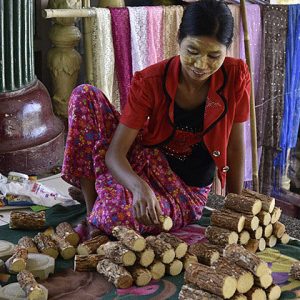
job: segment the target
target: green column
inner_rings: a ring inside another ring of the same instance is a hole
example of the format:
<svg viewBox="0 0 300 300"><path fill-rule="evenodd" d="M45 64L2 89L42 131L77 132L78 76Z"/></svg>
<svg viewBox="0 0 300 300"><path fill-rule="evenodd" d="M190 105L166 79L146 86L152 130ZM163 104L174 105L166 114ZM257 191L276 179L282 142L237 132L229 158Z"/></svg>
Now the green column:
<svg viewBox="0 0 300 300"><path fill-rule="evenodd" d="M33 0L0 0L0 93L14 91L27 86L35 80L34 67L33 31Z"/></svg>

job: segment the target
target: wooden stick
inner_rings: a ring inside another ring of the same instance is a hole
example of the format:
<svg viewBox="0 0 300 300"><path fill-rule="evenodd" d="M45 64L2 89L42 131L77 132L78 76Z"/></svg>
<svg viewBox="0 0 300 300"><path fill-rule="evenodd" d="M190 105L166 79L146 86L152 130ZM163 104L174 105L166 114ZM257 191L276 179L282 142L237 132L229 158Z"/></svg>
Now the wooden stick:
<svg viewBox="0 0 300 300"><path fill-rule="evenodd" d="M26 268L26 265L28 257L28 253L27 249L17 246L16 247L14 250L14 253L12 257L7 261L9 271L13 273L18 273Z"/></svg>
<svg viewBox="0 0 300 300"><path fill-rule="evenodd" d="M258 249L259 245L259 240L254 239L250 239L246 245L244 245L245 249L246 249L250 252L252 253L256 253Z"/></svg>
<svg viewBox="0 0 300 300"><path fill-rule="evenodd" d="M238 234L236 232L232 231L222 228L214 226L210 226L206 228L205 234L207 239L212 243L224 246L228 244L233 244L238 242L238 238L239 238Z"/></svg>
<svg viewBox="0 0 300 300"><path fill-rule="evenodd" d="M226 195L224 207L235 211L247 214L257 215L261 210L262 208L262 202L259 200L250 198L240 195L230 193Z"/></svg>
<svg viewBox="0 0 300 300"><path fill-rule="evenodd" d="M158 280L162 278L165 274L166 270L165 264L158 260L154 260L154 261L148 268L150 271L154 280Z"/></svg>
<svg viewBox="0 0 300 300"><path fill-rule="evenodd" d="M276 222L275 222L273 226L274 226L273 229L273 233L277 238L281 238L286 231L285 225L282 223L278 221Z"/></svg>
<svg viewBox="0 0 300 300"><path fill-rule="evenodd" d="M73 258L75 256L76 250L72 245L63 238L55 234L51 236L52 238L56 243L58 247L61 257L66 260Z"/></svg>
<svg viewBox="0 0 300 300"><path fill-rule="evenodd" d="M160 217L159 215L159 219L162 229L165 231L170 231L173 226L173 221L169 216L165 216L161 215Z"/></svg>
<svg viewBox="0 0 300 300"><path fill-rule="evenodd" d="M288 243L290 239L289 235L285 232L281 238L280 237L280 242L283 244L288 244Z"/></svg>
<svg viewBox="0 0 300 300"><path fill-rule="evenodd" d="M142 267L136 266L135 266L128 268L128 269L132 276L135 284L137 286L145 286L149 284L152 278L152 274L151 273L148 269Z"/></svg>
<svg viewBox="0 0 300 300"><path fill-rule="evenodd" d="M255 231L259 226L259 220L257 216L250 215L246 214L243 214L245 218L245 224L244 229L250 231Z"/></svg>
<svg viewBox="0 0 300 300"><path fill-rule="evenodd" d="M219 253L213 245L209 243L202 242L198 242L190 246L189 251L189 253L195 255L200 263L211 266L214 263L219 260L220 255Z"/></svg>
<svg viewBox="0 0 300 300"><path fill-rule="evenodd" d="M274 210L275 206L275 198L265 195L258 193L258 192L247 189L243 189L242 194L243 195L247 197L258 199L262 201L262 210L270 213Z"/></svg>
<svg viewBox="0 0 300 300"><path fill-rule="evenodd" d="M182 260L184 268L184 270L188 270L187 269L191 263L197 263L198 261L198 260L197 256L193 254L187 253L183 259Z"/></svg>
<svg viewBox="0 0 300 300"><path fill-rule="evenodd" d="M274 235L272 235L268 238L266 238L266 245L271 248L276 246L277 240L276 236Z"/></svg>
<svg viewBox="0 0 300 300"><path fill-rule="evenodd" d="M33 239L39 251L40 252L44 254L48 255L56 259L59 253L56 243L52 240L52 238L42 233L38 233Z"/></svg>
<svg viewBox="0 0 300 300"><path fill-rule="evenodd" d="M77 250L78 254L83 255L87 255L91 254L96 253L97 249L102 245L108 242L109 241L108 237L103 235L99 235L78 245Z"/></svg>
<svg viewBox="0 0 300 300"><path fill-rule="evenodd" d="M166 265L166 273L172 276L176 276L180 274L182 272L183 268L183 264L180 260L176 259L174 261L169 264Z"/></svg>
<svg viewBox="0 0 300 300"><path fill-rule="evenodd" d="M43 229L45 226L46 220L45 216L45 212L43 211L36 213L30 213L18 211L12 211L10 215L10 223L9 225L10 229L19 229L36 230Z"/></svg>
<svg viewBox="0 0 300 300"><path fill-rule="evenodd" d="M21 247L27 249L28 253L38 253L38 250L35 244L32 239L28 236L25 236L20 239L19 238L18 245Z"/></svg>
<svg viewBox="0 0 300 300"><path fill-rule="evenodd" d="M264 300L268 299L266 297L266 292L262 289L257 287L253 287L251 290L246 293L247 299L252 300Z"/></svg>
<svg viewBox="0 0 300 300"><path fill-rule="evenodd" d="M61 222L56 228L56 234L60 237L64 239L68 242L73 246L76 247L78 244L80 240L80 238L77 232L76 233L70 223L65 222Z"/></svg>
<svg viewBox="0 0 300 300"><path fill-rule="evenodd" d="M137 260L140 265L144 267L147 267L153 263L155 256L154 250L150 247L146 247L146 249L141 252L136 252Z"/></svg>
<svg viewBox="0 0 300 300"><path fill-rule="evenodd" d="M245 223L245 217L240 213L227 209L222 209L220 210L214 210L212 211L211 220L211 225L228 229L233 231L240 232L243 230Z"/></svg>
<svg viewBox="0 0 300 300"><path fill-rule="evenodd" d="M261 225L267 226L268 225L271 223L271 217L270 213L262 210L262 211L258 213L257 217L259 218L260 224Z"/></svg>
<svg viewBox="0 0 300 300"><path fill-rule="evenodd" d="M278 220L279 222L280 216L281 218L282 211L279 207L275 207L272 214L271 219L271 223L273 224L277 222Z"/></svg>
<svg viewBox="0 0 300 300"><path fill-rule="evenodd" d="M88 17L94 17L96 14L95 10L86 8L81 8L83 9L46 9L42 10L42 16L47 19L50 18L75 18L79 17L83 18Z"/></svg>
<svg viewBox="0 0 300 300"><path fill-rule="evenodd" d="M258 287L262 287L260 288L266 289L272 285L273 281L272 275L270 274L264 274L263 276L259 277L255 277L255 281L254 279L255 285Z"/></svg>
<svg viewBox="0 0 300 300"><path fill-rule="evenodd" d="M105 256L97 254L92 254L88 255L75 255L74 262L74 271L83 272L87 272L96 271L97 265L101 260L105 259Z"/></svg>
<svg viewBox="0 0 300 300"><path fill-rule="evenodd" d="M264 238L260 238L259 241L259 251L264 251L266 247L266 240Z"/></svg>
<svg viewBox="0 0 300 300"><path fill-rule="evenodd" d="M171 234L163 232L164 233L159 234L158 237L163 240L167 243L169 243L175 251L176 258L180 258L184 257L187 252L188 246L184 241L177 237Z"/></svg>
<svg viewBox="0 0 300 300"><path fill-rule="evenodd" d="M248 231L245 230L243 231L239 234L239 244L244 245L246 245L250 239L250 235Z"/></svg>
<svg viewBox="0 0 300 300"><path fill-rule="evenodd" d="M191 284L186 284L184 285L183 285L179 294L179 300L199 300L203 299L216 300L222 300L223 298L213 294L200 289L196 286Z"/></svg>
<svg viewBox="0 0 300 300"><path fill-rule="evenodd" d="M269 300L275 300L280 299L281 294L281 290L280 286L276 285L275 286L274 284L270 286L266 291L267 296Z"/></svg>

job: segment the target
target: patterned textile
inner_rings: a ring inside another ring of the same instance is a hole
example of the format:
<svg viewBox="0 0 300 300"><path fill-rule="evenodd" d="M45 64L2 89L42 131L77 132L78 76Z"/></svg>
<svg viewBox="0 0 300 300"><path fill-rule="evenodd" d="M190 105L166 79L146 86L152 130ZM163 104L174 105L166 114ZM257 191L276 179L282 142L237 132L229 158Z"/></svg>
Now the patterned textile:
<svg viewBox="0 0 300 300"><path fill-rule="evenodd" d="M259 92L260 104L256 106L257 118L265 121L257 125L258 141L258 145L263 147L262 159L259 174L261 186L261 192L268 195L272 190L275 178L275 175L273 162L279 147L280 139L281 125L283 113L284 88L285 72L285 53L287 25L287 6L276 6L264 5L262 9L263 33L263 39L262 47L264 55L262 58L260 72L261 74Z"/></svg>
<svg viewBox="0 0 300 300"><path fill-rule="evenodd" d="M227 56L236 58L240 58L240 8L238 5L234 5L230 4L231 5L228 5L231 12L233 16L234 20L234 34L233 41L231 45L227 51Z"/></svg>
<svg viewBox="0 0 300 300"><path fill-rule="evenodd" d="M105 155L114 132L118 124L119 114L98 89L89 85L81 85L74 90L69 101L69 129L66 146L64 163L62 171L63 179L75 186L80 187L79 179L83 177L96 179L96 189L98 196L89 219L91 223L107 233L111 232L113 226L120 224L126 225L141 232L156 232L157 228L144 226L138 223L132 213L132 193L117 182L109 172L105 164ZM187 186L170 168L167 161L162 152L155 148L144 148L141 144L139 136L128 154L128 159L134 171L151 187L160 203L163 213L170 216L174 221L174 230L200 219L203 208L206 202L210 187L199 188Z"/></svg>
<svg viewBox="0 0 300 300"><path fill-rule="evenodd" d="M179 52L179 47L177 37L178 30L180 25L183 13L183 7L181 6L164 6L163 34L164 56L163 54L164 59L166 59L174 56L178 54Z"/></svg>
<svg viewBox="0 0 300 300"><path fill-rule="evenodd" d="M163 8L160 6L154 6L150 7L147 7L148 29L147 38L148 54L147 52L149 66L150 65L156 63L162 60L163 60Z"/></svg>
<svg viewBox="0 0 300 300"><path fill-rule="evenodd" d="M147 52L148 54L147 47L147 7L128 7L130 20L131 39L132 59L132 70L133 74L138 71L143 69L149 65L148 61Z"/></svg>
<svg viewBox="0 0 300 300"><path fill-rule="evenodd" d="M121 109L126 102L132 76L132 69L131 46L130 31L129 14L128 9L124 8L110 8L111 15L112 31L113 40L115 57L116 67L116 72L119 85L120 99Z"/></svg>

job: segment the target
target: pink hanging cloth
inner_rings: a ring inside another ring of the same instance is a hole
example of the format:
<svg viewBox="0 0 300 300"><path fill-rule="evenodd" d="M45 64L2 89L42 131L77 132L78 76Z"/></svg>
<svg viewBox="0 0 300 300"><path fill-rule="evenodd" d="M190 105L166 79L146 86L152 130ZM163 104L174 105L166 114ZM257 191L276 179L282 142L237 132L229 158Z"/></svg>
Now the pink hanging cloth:
<svg viewBox="0 0 300 300"><path fill-rule="evenodd" d="M124 106L126 102L132 76L132 67L131 44L131 37L129 17L129 13L127 8L110 8L112 29L113 42L114 46L115 58L115 65L117 76L119 88L121 107L121 111Z"/></svg>

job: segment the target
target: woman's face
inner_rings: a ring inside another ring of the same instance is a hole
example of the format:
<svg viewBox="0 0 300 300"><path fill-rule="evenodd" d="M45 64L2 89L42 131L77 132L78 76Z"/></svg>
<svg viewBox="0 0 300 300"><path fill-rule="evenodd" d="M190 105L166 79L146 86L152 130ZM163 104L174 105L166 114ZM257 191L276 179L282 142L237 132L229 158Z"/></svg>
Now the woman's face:
<svg viewBox="0 0 300 300"><path fill-rule="evenodd" d="M180 44L180 59L182 67L182 71L185 78L195 81L203 82L207 79L220 68L224 61L226 54L226 46L222 44L212 37L202 36L186 36Z"/></svg>

